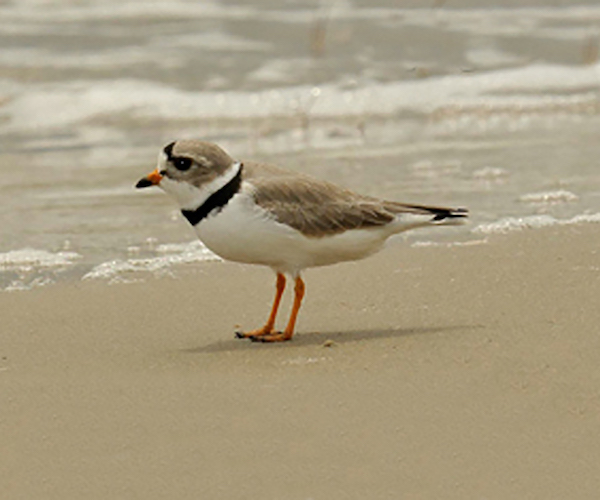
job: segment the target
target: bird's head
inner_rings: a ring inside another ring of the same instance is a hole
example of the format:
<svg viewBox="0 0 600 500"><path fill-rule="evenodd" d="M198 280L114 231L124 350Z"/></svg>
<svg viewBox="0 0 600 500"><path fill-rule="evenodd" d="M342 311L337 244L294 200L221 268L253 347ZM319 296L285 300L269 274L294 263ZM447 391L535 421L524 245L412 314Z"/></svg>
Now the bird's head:
<svg viewBox="0 0 600 500"><path fill-rule="evenodd" d="M159 155L156 169L138 181L135 188L144 188L154 186L158 186L173 197L178 203L182 209L189 210L197 209L208 197L219 189L231 179L238 172L240 164L235 162L225 151L215 144L198 140L180 140L169 144L162 149Z"/></svg>

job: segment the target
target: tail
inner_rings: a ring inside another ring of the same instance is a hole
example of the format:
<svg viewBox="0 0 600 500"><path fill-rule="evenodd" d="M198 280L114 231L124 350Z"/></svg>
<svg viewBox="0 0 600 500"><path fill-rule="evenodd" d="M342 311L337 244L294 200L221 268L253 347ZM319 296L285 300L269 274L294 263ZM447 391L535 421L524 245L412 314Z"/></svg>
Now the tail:
<svg viewBox="0 0 600 500"><path fill-rule="evenodd" d="M459 225L464 224L469 213L467 208L449 208L407 204L395 202L386 202L384 207L388 210L398 215L407 214L418 216L431 216L431 218L424 220L425 225L433 224L438 225Z"/></svg>
<svg viewBox="0 0 600 500"><path fill-rule="evenodd" d="M446 224L460 224L464 223L466 218L468 218L468 210L465 208L450 209L446 208L430 208L428 209L434 216L431 222L442 222Z"/></svg>

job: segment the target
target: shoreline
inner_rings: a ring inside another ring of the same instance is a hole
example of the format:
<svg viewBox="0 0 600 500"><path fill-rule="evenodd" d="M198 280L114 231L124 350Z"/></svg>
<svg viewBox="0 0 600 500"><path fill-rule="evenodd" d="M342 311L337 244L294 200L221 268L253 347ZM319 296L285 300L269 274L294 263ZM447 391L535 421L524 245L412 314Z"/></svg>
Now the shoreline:
<svg viewBox="0 0 600 500"><path fill-rule="evenodd" d="M3 486L8 498L108 498L112 497L175 498L383 498L552 497L593 498L600 486L593 464L600 462L599 334L600 314L600 230L592 223L490 235L486 244L416 247L396 245L367 260L306 271L307 293L293 341L272 346L233 339L234 329L260 326L268 314L274 286L273 272L259 267L209 262L191 266L185 277L156 279L130 284L80 282L0 295L3 326L0 365L4 415L0 430L4 451L0 463L9 481ZM277 323L284 325L291 301L287 290Z"/></svg>
<svg viewBox="0 0 600 500"><path fill-rule="evenodd" d="M146 243L146 247L136 246L130 247L122 255L92 263L83 255L74 250L53 251L30 248L23 248L0 253L0 293L26 292L39 288L59 286L75 286L78 281L91 281L108 285L144 282L167 276L179 277L209 262L224 262L205 247L188 231L183 231L179 241L160 243L151 237ZM510 233L548 228L600 223L600 213L583 213L571 217L557 218L549 214L542 214L501 218L495 221L472 225L468 231L461 227L447 228L442 233L436 229L422 229L417 232L395 236L386 246L393 248L399 245L417 247L439 246L444 247L475 245ZM185 235L192 239L185 240Z"/></svg>

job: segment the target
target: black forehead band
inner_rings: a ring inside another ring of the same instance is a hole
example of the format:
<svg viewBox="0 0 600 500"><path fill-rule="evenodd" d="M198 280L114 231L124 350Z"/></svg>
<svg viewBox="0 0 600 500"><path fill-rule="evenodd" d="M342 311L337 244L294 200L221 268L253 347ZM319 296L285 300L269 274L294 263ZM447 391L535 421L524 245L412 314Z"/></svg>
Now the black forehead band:
<svg viewBox="0 0 600 500"><path fill-rule="evenodd" d="M171 161L173 158L172 153L175 143L176 142L173 142L169 144L163 150L169 161Z"/></svg>

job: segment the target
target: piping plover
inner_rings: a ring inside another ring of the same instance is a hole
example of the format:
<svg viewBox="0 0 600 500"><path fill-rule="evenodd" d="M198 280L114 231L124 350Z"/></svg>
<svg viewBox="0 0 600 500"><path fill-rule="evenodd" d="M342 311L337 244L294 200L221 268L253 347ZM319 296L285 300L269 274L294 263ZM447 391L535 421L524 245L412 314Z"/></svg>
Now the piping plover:
<svg viewBox="0 0 600 500"><path fill-rule="evenodd" d="M268 320L262 328L245 333L237 332L236 337L265 342L287 341L292 338L297 317L306 288L300 274L303 269L364 258L380 250L387 239L394 234L423 226L459 224L467 217L467 210L417 205L382 200L360 195L327 182L267 164L235 161L216 144L197 140L181 140L169 144L161 151L156 169L137 183L136 188L142 188L157 185L176 200L184 217L192 224L200 240L213 252L226 260L269 266L276 272L276 294ZM287 327L281 332L275 331L275 319L286 282L286 273L295 280L295 296Z"/></svg>

